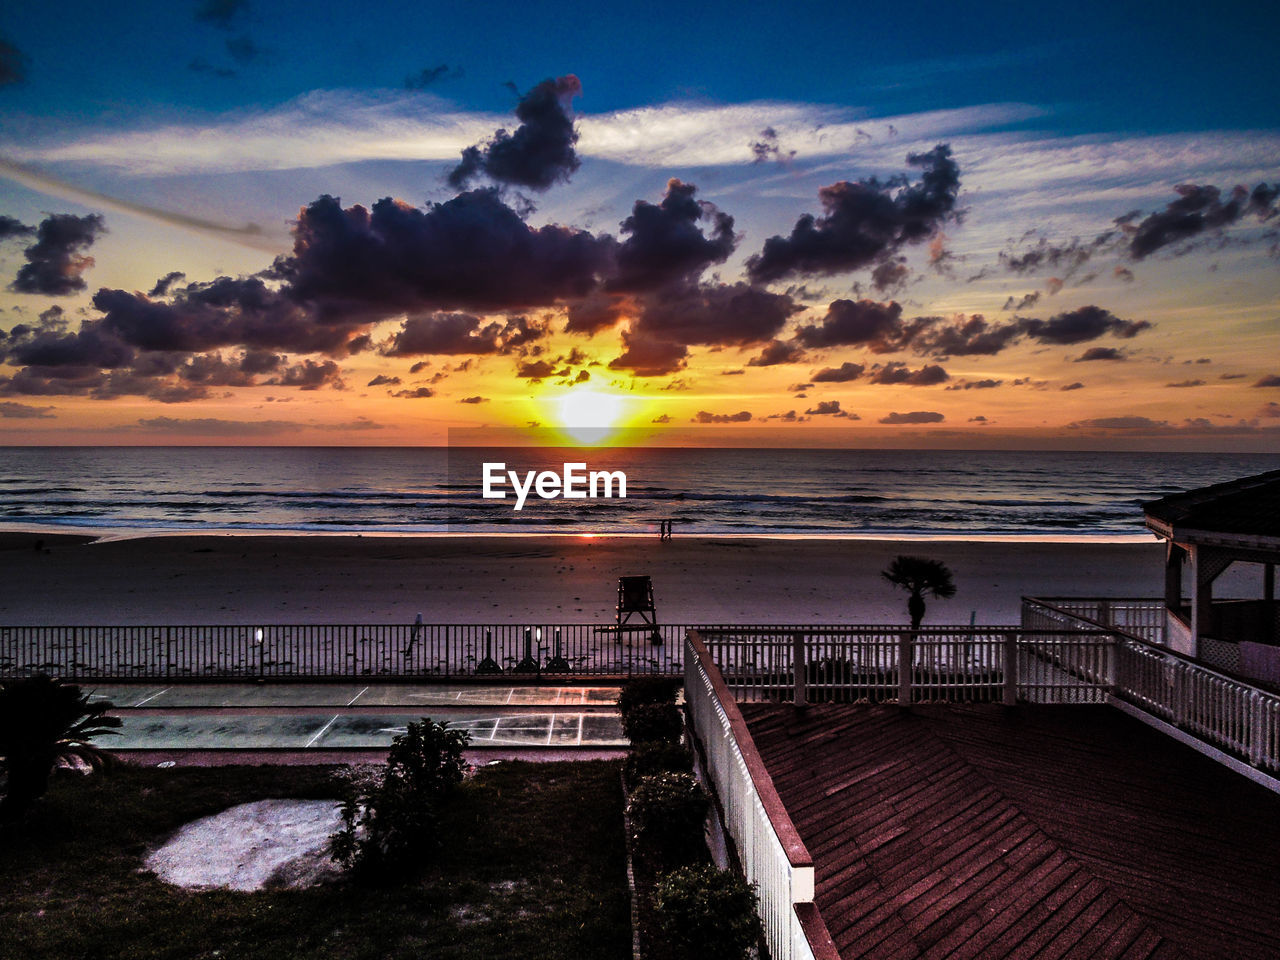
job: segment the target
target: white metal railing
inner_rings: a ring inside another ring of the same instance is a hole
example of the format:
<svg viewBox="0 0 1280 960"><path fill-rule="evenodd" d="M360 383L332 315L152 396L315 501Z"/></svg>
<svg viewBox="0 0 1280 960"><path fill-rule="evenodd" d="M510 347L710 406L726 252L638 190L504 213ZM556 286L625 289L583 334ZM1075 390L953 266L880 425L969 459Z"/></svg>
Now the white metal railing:
<svg viewBox="0 0 1280 960"><path fill-rule="evenodd" d="M733 840L747 880L757 887L759 907L772 960L827 960L833 956L829 935L812 905L814 890L813 862L783 806L733 698L697 632L690 629L685 640L685 700L694 731L705 755L707 773L724 812L725 828ZM798 913L797 904L807 908Z"/></svg>
<svg viewBox="0 0 1280 960"><path fill-rule="evenodd" d="M1160 598L1029 598L1023 597L1023 626L1027 625L1027 606L1031 605L1089 622L1095 626L1114 630L1156 646L1167 646L1165 601Z"/></svg>
<svg viewBox="0 0 1280 960"><path fill-rule="evenodd" d="M1280 696L1218 672L1165 648L1152 645L1130 635L1117 637L1111 653L1111 664L1075 665L1077 671L1108 687L1112 696L1191 735L1198 740L1272 774L1280 772ZM1054 599L1050 601L1023 598L1023 625L1040 629L1051 623L1065 630L1074 626L1093 629L1101 620L1096 605L1101 601Z"/></svg>

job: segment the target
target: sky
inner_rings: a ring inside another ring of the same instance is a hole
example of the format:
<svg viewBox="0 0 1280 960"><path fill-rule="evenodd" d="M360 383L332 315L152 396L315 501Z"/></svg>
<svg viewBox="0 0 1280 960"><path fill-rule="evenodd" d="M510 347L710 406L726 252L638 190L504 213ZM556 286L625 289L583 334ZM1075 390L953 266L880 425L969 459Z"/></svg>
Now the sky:
<svg viewBox="0 0 1280 960"><path fill-rule="evenodd" d="M644 443L852 447L1280 451L1280 114L1274 46L1259 4L1075 4L645 3L584 8L536 3L434 4L181 0L171 3L5 5L0 11L0 444L225 444L414 445L602 435Z"/></svg>

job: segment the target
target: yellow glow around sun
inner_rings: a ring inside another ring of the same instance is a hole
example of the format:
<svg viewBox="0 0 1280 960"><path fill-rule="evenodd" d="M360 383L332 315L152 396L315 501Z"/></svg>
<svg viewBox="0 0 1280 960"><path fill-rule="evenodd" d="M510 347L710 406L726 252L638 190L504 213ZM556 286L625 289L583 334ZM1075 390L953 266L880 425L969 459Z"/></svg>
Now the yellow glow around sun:
<svg viewBox="0 0 1280 960"><path fill-rule="evenodd" d="M579 389L568 390L550 401L555 426L577 443L593 445L603 443L622 426L622 422L627 410L628 398L622 395L594 389Z"/></svg>

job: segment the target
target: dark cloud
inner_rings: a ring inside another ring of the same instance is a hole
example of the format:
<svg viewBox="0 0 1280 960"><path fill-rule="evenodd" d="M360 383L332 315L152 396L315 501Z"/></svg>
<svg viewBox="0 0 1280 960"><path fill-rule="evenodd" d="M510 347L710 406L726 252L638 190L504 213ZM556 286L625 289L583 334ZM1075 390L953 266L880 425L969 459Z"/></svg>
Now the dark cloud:
<svg viewBox="0 0 1280 960"><path fill-rule="evenodd" d="M1084 388L1085 385L1081 382L1077 381L1064 385L1059 388L1062 391L1072 391Z"/></svg>
<svg viewBox="0 0 1280 960"><path fill-rule="evenodd" d="M220 29L232 29L234 23L240 15L247 15L249 8L249 0L202 0L196 6L194 13L196 21L205 23Z"/></svg>
<svg viewBox="0 0 1280 960"><path fill-rule="evenodd" d="M1135 223L1133 213L1117 220L1127 238L1129 254L1138 261L1162 248L1222 230L1248 214L1265 221L1277 214L1275 203L1280 187L1259 184L1252 192L1241 186L1236 186L1224 195L1220 189L1209 185L1183 184L1174 188L1180 196L1162 210L1151 214Z"/></svg>
<svg viewBox="0 0 1280 960"><path fill-rule="evenodd" d="M572 117L571 101L583 91L577 76L568 75L542 81L520 99L515 112L521 122L513 134L501 128L488 143L464 149L462 162L448 175L448 183L456 189L461 189L481 173L495 182L539 190L547 189L555 183L566 181L581 165L574 148L578 138Z"/></svg>
<svg viewBox="0 0 1280 960"><path fill-rule="evenodd" d="M105 230L103 218L95 213L81 217L65 213L48 216L37 228L36 242L24 251L27 263L21 267L10 288L16 292L52 296L68 295L85 289L87 284L81 275L94 264L94 259L84 253Z"/></svg>
<svg viewBox="0 0 1280 960"><path fill-rule="evenodd" d="M887 385L931 386L950 380L949 374L941 367L936 365L926 365L913 371L904 364L897 362L891 362L874 370L869 378L871 383Z"/></svg>
<svg viewBox="0 0 1280 960"><path fill-rule="evenodd" d="M475 405L489 402L489 398L477 395L462 398L458 401L459 403Z"/></svg>
<svg viewBox="0 0 1280 960"><path fill-rule="evenodd" d="M286 283L288 297L309 307L323 324L345 319L371 322L397 313L433 310L502 310L567 301L591 293L611 267L615 240L557 225L532 228L491 189L469 191L422 210L387 197L369 209L356 205L344 210L337 199L324 195L302 210L296 227L293 255L277 260L271 273Z"/></svg>
<svg viewBox="0 0 1280 960"><path fill-rule="evenodd" d="M1206 384L1206 381L1197 379L1190 379L1182 381L1166 383L1166 387L1181 388L1186 388L1202 386Z"/></svg>
<svg viewBox="0 0 1280 960"><path fill-rule="evenodd" d="M305 390L314 390L327 386L341 390L344 386L341 376L341 369L337 363L331 360L317 361L307 359L300 363L284 368L279 375L267 381L268 385L295 387Z"/></svg>
<svg viewBox="0 0 1280 960"><path fill-rule="evenodd" d="M671 178L662 202L656 205L637 199L630 216L621 223L621 233L627 236L617 249L617 272L609 281L609 289L632 292L650 290L675 280L695 280L710 264L723 262L733 251L736 243L733 218L708 202L696 200L696 186ZM705 234L699 225L705 221L710 229L710 235Z"/></svg>
<svg viewBox="0 0 1280 960"><path fill-rule="evenodd" d="M36 228L25 224L14 218L4 215L0 215L0 243L10 238L30 236L36 234Z"/></svg>
<svg viewBox="0 0 1280 960"><path fill-rule="evenodd" d="M988 378L974 381L966 380L947 387L946 390L955 391L981 389L993 389L1002 385L1004 381L1000 379L994 379Z"/></svg>
<svg viewBox="0 0 1280 960"><path fill-rule="evenodd" d="M178 271L173 271L158 279L147 295L152 298L163 297L168 294L171 286L180 281L185 279L185 273Z"/></svg>
<svg viewBox="0 0 1280 960"><path fill-rule="evenodd" d="M798 362L804 358L804 349L794 341L783 341L774 339L767 344L759 355L748 360L748 366L754 366L759 367Z"/></svg>
<svg viewBox="0 0 1280 960"><path fill-rule="evenodd" d="M622 337L624 352L609 362L608 369L627 371L642 377L667 375L685 368L689 349L683 344L656 339L638 331L625 331Z"/></svg>
<svg viewBox="0 0 1280 960"><path fill-rule="evenodd" d="M1153 420L1144 416L1116 416L1112 417L1094 418L1073 423L1072 426L1097 428L1112 430L1136 430L1169 428L1168 422L1163 420Z"/></svg>
<svg viewBox="0 0 1280 960"><path fill-rule="evenodd" d="M646 335L687 345L694 344L740 346L771 340L780 332L789 317L800 309L788 295L773 293L741 282L733 284L682 285L666 287L644 299L636 329Z"/></svg>
<svg viewBox="0 0 1280 960"><path fill-rule="evenodd" d="M1092 347L1076 358L1074 362L1105 361L1122 361L1127 360L1127 355L1121 350L1111 347Z"/></svg>
<svg viewBox="0 0 1280 960"><path fill-rule="evenodd" d="M796 154L796 150L783 150L776 130L770 126L760 130L759 139L751 142L749 147L754 158L753 163L761 163L771 160L782 163L794 158Z"/></svg>
<svg viewBox="0 0 1280 960"><path fill-rule="evenodd" d="M839 368L824 368L815 372L812 376L814 382L847 382L855 380L862 376L866 369L864 365L851 362L843 362Z"/></svg>
<svg viewBox="0 0 1280 960"><path fill-rule="evenodd" d="M1129 268L1121 266L1116 266L1113 270L1113 276L1125 283L1132 283L1135 278L1134 272Z"/></svg>
<svg viewBox="0 0 1280 960"><path fill-rule="evenodd" d="M1113 231L1107 231L1086 242L1074 237L1070 242L1060 244L1050 243L1046 237L1040 237L1034 246L1020 253L1001 251L998 260L1010 272L1021 275L1051 271L1062 274L1066 279L1074 276L1094 255L1111 247L1117 238Z"/></svg>
<svg viewBox="0 0 1280 960"><path fill-rule="evenodd" d="M745 410L732 414L714 414L707 411L699 411L691 421L700 424L712 424L746 422L753 419L751 413Z"/></svg>
<svg viewBox="0 0 1280 960"><path fill-rule="evenodd" d="M865 268L895 256L903 246L930 239L942 224L956 215L955 204L959 186L959 169L947 145L939 145L927 153L908 155L907 163L922 170L920 181L909 183L906 177L896 177L883 183L874 178L856 182L840 181L818 191L825 215L817 218L808 213L799 219L788 237L776 236L767 239L761 252L747 260L748 274L755 282L772 282L793 275L826 275Z"/></svg>
<svg viewBox="0 0 1280 960"><path fill-rule="evenodd" d="M980 314L948 322L940 318L917 318L913 327L908 330L912 347L918 353L941 357L950 356L991 355L997 354L1026 333L1029 324L1038 322L1019 319L1005 324L990 323Z"/></svg>
<svg viewBox="0 0 1280 960"><path fill-rule="evenodd" d="M557 364L547 360L537 360L517 363L516 377L538 380L553 376L565 376L568 372L567 368L561 372L557 372Z"/></svg>
<svg viewBox="0 0 1280 960"><path fill-rule="evenodd" d="M827 314L819 324L802 326L796 332L796 339L809 349L837 346L865 346L876 352L890 352L904 347L901 306L896 302L883 303L869 300L852 301L839 298L829 304Z"/></svg>
<svg viewBox="0 0 1280 960"><path fill-rule="evenodd" d="M630 300L624 296L599 293L593 293L569 303L565 332L592 335L600 330L614 326L630 312Z"/></svg>
<svg viewBox="0 0 1280 960"><path fill-rule="evenodd" d="M2 401L0 405L0 418L11 419L50 419L56 417L53 412L55 408L51 406L44 406L38 407L11 401Z"/></svg>
<svg viewBox="0 0 1280 960"><path fill-rule="evenodd" d="M397 376L390 376L379 374L370 380L366 385L367 387L388 386L400 386L402 382L401 378Z"/></svg>
<svg viewBox="0 0 1280 960"><path fill-rule="evenodd" d="M1261 388L1276 387L1280 387L1280 375L1264 375L1251 386Z"/></svg>
<svg viewBox="0 0 1280 960"><path fill-rule="evenodd" d="M899 290L905 285L910 276L911 272L905 263L905 258L899 257L881 262L872 270L871 277L872 287L882 295Z"/></svg>
<svg viewBox="0 0 1280 960"><path fill-rule="evenodd" d="M26 79L27 59L19 49L2 37L0 37L0 87L19 83Z"/></svg>
<svg viewBox="0 0 1280 960"><path fill-rule="evenodd" d="M943 414L937 412L921 411L914 411L905 413L892 412L878 421L882 424L904 425L909 424L921 424L942 422L946 419Z"/></svg>
<svg viewBox="0 0 1280 960"><path fill-rule="evenodd" d="M1056 315L1047 321L1031 320L1023 321L1026 331L1033 339L1045 344L1070 345L1094 339L1108 333L1121 338L1130 339L1153 325L1147 321L1123 321L1110 312L1100 307L1090 305Z"/></svg>
<svg viewBox="0 0 1280 960"><path fill-rule="evenodd" d="M414 90L422 90L442 81L462 78L464 74L461 68L450 67L446 62L433 67L425 68L405 78L404 83L405 89Z"/></svg>
<svg viewBox="0 0 1280 960"><path fill-rule="evenodd" d="M430 398L434 396L434 391L429 387L423 386L412 389L408 389L395 392L391 395L398 398L419 399Z"/></svg>
<svg viewBox="0 0 1280 960"><path fill-rule="evenodd" d="M1004 311L1019 311L1027 309L1035 305L1041 299L1041 293L1038 291L1034 291L1019 298L1012 296L1008 297L1001 309Z"/></svg>
<svg viewBox="0 0 1280 960"><path fill-rule="evenodd" d="M651 420L651 423L658 424L669 424L673 419L667 414L662 414Z"/></svg>
<svg viewBox="0 0 1280 960"><path fill-rule="evenodd" d="M841 409L841 401L836 400L818 402L815 407L806 410L804 414L808 416L823 415L828 415L843 418L856 418L855 416Z"/></svg>
<svg viewBox="0 0 1280 960"><path fill-rule="evenodd" d="M197 354L176 370L180 379L190 384L210 386L243 387L253 385L255 381L254 376L247 372L236 362L229 362L220 354ZM135 366L134 373L141 372Z"/></svg>
<svg viewBox="0 0 1280 960"><path fill-rule="evenodd" d="M113 369L127 366L134 360L136 353L132 348L99 324L86 322L76 333L59 333L57 326L18 327L11 330L4 348L7 362L14 365L47 368L43 374L54 379L58 375L52 371L57 368L76 368Z"/></svg>

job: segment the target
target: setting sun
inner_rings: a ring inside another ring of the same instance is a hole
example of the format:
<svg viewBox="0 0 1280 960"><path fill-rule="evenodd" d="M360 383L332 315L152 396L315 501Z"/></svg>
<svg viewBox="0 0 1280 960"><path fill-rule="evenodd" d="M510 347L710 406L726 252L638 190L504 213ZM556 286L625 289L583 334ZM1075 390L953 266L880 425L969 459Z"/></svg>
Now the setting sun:
<svg viewBox="0 0 1280 960"><path fill-rule="evenodd" d="M570 389L552 400L554 425L564 432L576 442L584 444L597 444L605 442L621 426L628 399L621 395L595 390Z"/></svg>

